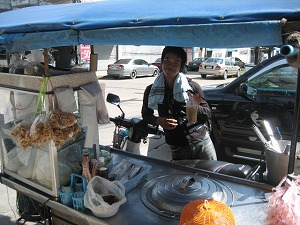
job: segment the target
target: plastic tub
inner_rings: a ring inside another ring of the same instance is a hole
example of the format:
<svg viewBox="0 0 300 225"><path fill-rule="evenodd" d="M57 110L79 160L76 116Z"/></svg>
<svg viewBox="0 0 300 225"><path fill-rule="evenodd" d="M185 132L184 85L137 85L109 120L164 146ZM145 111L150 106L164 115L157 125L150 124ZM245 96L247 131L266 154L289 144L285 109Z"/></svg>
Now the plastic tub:
<svg viewBox="0 0 300 225"><path fill-rule="evenodd" d="M153 166L134 160L127 160L123 159L122 161L113 165L112 169L107 177L111 178L115 178L115 179L120 181L125 187L125 193L129 192L131 190L146 179L152 167ZM129 176L130 179L121 179L125 176ZM134 168L131 167L134 166ZM121 177L120 176L121 173Z"/></svg>

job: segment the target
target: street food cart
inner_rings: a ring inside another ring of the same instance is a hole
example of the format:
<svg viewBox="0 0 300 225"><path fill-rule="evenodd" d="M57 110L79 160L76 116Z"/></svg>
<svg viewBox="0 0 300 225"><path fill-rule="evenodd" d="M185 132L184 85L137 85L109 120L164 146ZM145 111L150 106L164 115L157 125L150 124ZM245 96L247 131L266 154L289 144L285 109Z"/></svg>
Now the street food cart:
<svg viewBox="0 0 300 225"><path fill-rule="evenodd" d="M39 6L10 11L0 14L0 46L6 48L9 53L60 46L73 46L82 44L99 45L153 45L198 46L210 48L222 48L266 46L282 46L287 34L300 29L300 3L296 0L285 2L280 1L264 2L258 0L242 2L236 1L225 2L216 0L201 4L196 0L184 2L145 0L141 2L134 0L110 0L98 2ZM44 151L46 155L50 182L46 185L34 179L20 175L20 167L13 171L5 161L5 153L13 148L11 139L2 132L1 143L1 150L2 171L1 182L41 204L48 212L53 224L164 224L177 224L183 206L193 199L203 197L210 198L217 195L219 200L231 207L237 224L263 224L267 201L264 194L272 191L271 185L219 174L199 169L186 167L167 162L110 148L114 163L125 159L136 160L142 164L150 165L152 169L144 180L126 194L127 202L118 209L117 215L107 218L99 218L90 211L79 211L61 203L59 199L59 191L62 186L62 158L73 155L78 162L85 147L86 132L80 133L73 139L58 147L51 141L46 144L44 148L31 154L35 154L34 166L41 160L35 155ZM51 87L44 92L46 109L51 111L50 102L55 88L69 86L75 93L83 86L96 80L95 67L90 72L51 76ZM0 73L0 88L39 96L41 85L43 81L42 77ZM297 138L295 136L291 146L289 173L293 173L293 168ZM101 139L91 147L95 158L102 148ZM12 128L12 123L2 124L2 130ZM188 189L195 194L190 197L190 192L183 194ZM49 77L47 70L44 77ZM295 106L296 110L299 105L297 101ZM294 130L297 134L297 125Z"/></svg>

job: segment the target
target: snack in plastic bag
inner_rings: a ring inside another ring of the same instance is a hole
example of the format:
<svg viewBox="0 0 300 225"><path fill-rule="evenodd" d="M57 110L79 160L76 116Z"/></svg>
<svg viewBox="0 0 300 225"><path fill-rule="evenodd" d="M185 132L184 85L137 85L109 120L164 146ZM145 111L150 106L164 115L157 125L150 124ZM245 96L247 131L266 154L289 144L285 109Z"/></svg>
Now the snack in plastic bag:
<svg viewBox="0 0 300 225"><path fill-rule="evenodd" d="M41 114L37 116L31 126L30 131L30 136L31 144L36 147L39 148L40 148L46 143L52 139L54 134L53 130L52 130L49 122L47 122L47 118L43 115Z"/></svg>
<svg viewBox="0 0 300 225"><path fill-rule="evenodd" d="M110 181L104 178L98 176L94 176L90 181L87 186L87 190L84 197L84 206L92 211L95 216L104 218L114 216L118 211L120 206L126 202L127 200L125 196L125 188L123 184L118 181Z"/></svg>
<svg viewBox="0 0 300 225"><path fill-rule="evenodd" d="M38 148L42 148L46 143L52 139L54 142L56 147L59 148L68 140L73 140L76 138L77 134L81 132L81 126L77 123L80 117L72 113L57 111L52 111L47 118L44 114L39 114L31 124L31 122L23 121L11 128L10 132L10 136L15 140L17 144L25 149L31 146Z"/></svg>
<svg viewBox="0 0 300 225"><path fill-rule="evenodd" d="M18 124L14 127L12 128L10 133L11 135L21 147L26 148L30 146L31 145L30 140L30 130L31 124L27 122L23 121L22 122Z"/></svg>

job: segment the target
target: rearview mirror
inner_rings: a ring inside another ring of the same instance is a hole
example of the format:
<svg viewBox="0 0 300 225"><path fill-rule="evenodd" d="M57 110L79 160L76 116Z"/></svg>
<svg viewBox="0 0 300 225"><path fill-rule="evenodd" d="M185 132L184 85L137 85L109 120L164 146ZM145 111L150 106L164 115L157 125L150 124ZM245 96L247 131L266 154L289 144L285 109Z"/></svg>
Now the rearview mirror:
<svg viewBox="0 0 300 225"><path fill-rule="evenodd" d="M248 85L245 83L241 83L239 86L239 87L238 91L240 95L244 95L247 94Z"/></svg>
<svg viewBox="0 0 300 225"><path fill-rule="evenodd" d="M119 105L121 101L120 102L120 97L117 95L110 93L108 93L106 100L106 101L110 103L118 106Z"/></svg>

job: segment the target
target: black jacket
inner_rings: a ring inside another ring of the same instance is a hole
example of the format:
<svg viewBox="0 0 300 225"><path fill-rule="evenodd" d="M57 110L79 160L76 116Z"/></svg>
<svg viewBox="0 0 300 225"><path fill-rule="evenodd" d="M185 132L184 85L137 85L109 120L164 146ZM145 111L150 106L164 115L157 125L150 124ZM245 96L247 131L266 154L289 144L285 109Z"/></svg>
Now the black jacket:
<svg viewBox="0 0 300 225"><path fill-rule="evenodd" d="M159 117L168 117L177 119L179 122L184 121L186 117L185 114L186 111L185 104L177 102L173 99L173 90L169 88L165 84L165 88L163 104L158 105L158 113ZM198 122L205 124L211 116L211 110L208 104L204 98L203 90L201 88L199 84L189 79L189 83L195 93L203 97L198 111ZM179 146L183 146L188 144L188 141L184 132L185 127L180 125L175 128L176 129L170 130L164 130L165 134L166 143L170 145ZM145 89L143 100L142 113L143 120L150 124L156 125L156 120L158 116L154 114L154 110L148 107L148 100L150 89L151 91L152 84Z"/></svg>

